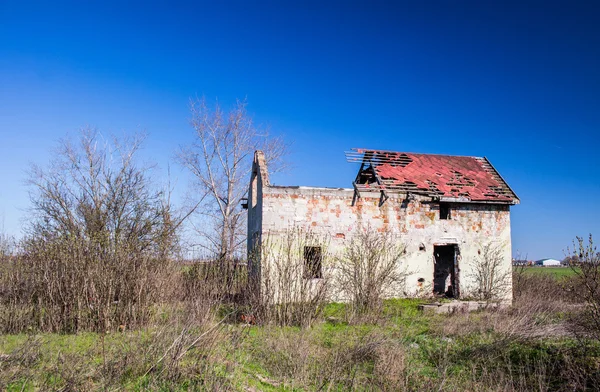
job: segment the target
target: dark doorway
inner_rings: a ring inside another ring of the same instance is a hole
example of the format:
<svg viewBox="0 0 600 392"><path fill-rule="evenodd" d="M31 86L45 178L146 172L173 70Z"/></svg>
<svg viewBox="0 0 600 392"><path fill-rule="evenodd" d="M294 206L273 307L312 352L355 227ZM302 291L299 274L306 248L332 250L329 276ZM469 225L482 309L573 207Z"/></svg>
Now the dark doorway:
<svg viewBox="0 0 600 392"><path fill-rule="evenodd" d="M439 246L434 246L434 255L435 259L434 274L434 286L433 290L435 295L444 296L454 298L458 298L458 284L456 263L457 249L457 245L441 245Z"/></svg>

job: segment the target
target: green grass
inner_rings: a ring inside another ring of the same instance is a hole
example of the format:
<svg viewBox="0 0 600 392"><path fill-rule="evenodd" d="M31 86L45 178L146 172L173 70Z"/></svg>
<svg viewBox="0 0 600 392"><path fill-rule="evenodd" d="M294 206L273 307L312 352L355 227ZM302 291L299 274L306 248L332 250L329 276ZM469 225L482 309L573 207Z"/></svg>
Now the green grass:
<svg viewBox="0 0 600 392"><path fill-rule="evenodd" d="M145 374L179 333L173 333L163 340L164 345L152 356L147 351L160 335L159 330L131 331L103 335L88 333L75 335L41 334L0 335L0 354L9 355L14 361L0 361L0 389L12 391L47 389L96 390L234 390L279 391L372 389L403 390L484 390L494 387L492 380L505 374L517 378L524 388L535 388L541 377L559 389L565 387L556 366L569 366L573 363L597 363L600 353L597 348L586 353L589 357L571 358L575 341L569 338L533 339L514 338L496 331L494 325L502 320L489 311L452 315L426 315L417 309L424 300L406 299L385 300L381 314L364 320L347 318L348 305L336 303L326 305L323 318L310 328L225 324L220 332L222 337L213 347L191 350L173 374L165 364ZM443 332L449 323L458 323L452 332ZM192 338L201 332L191 331ZM402 377L393 378L396 371Z"/></svg>
<svg viewBox="0 0 600 392"><path fill-rule="evenodd" d="M548 267L532 266L530 267L524 267L523 271L526 274L536 274L554 276L552 277L561 278L575 276L576 274L575 270L569 267ZM520 267L514 267L513 271L518 271Z"/></svg>

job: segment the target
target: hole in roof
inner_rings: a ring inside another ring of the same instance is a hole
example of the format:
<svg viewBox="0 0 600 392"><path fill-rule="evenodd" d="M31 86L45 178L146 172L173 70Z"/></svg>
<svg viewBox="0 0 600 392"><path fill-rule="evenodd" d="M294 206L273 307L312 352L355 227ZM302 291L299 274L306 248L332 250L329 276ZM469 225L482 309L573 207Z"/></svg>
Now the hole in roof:
<svg viewBox="0 0 600 392"><path fill-rule="evenodd" d="M404 154L401 154L396 157L390 158L389 164L394 167L400 166L401 167L405 167L413 161L408 155Z"/></svg>
<svg viewBox="0 0 600 392"><path fill-rule="evenodd" d="M374 167L370 166L359 172L358 178L356 182L359 184L368 184L376 182L376 179L374 175L373 168Z"/></svg>

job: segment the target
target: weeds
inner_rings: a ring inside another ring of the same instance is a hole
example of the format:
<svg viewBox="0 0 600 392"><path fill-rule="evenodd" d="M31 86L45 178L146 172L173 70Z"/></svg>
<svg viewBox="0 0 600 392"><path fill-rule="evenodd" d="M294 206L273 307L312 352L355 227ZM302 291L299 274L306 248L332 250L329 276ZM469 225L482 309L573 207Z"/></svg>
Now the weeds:
<svg viewBox="0 0 600 392"><path fill-rule="evenodd" d="M512 285L512 273L511 268L507 269L505 246L497 243L489 242L484 244L478 255L471 261L472 272L470 278L474 283L474 287L471 294L477 299L489 302L500 301L510 297Z"/></svg>
<svg viewBox="0 0 600 392"><path fill-rule="evenodd" d="M600 345L581 346L567 335L532 336L523 319L529 300L508 310L485 310L473 313L428 316L417 312L418 300L385 300L378 324L347 324L337 318L347 305L333 304L324 308L324 316L307 328L271 325L253 326L226 323L228 312L217 316L211 312L200 318L172 315L169 322L143 330L100 334L62 335L48 334L0 338L0 385L20 389L25 382L30 388L73 390L90 389L164 390L202 389L217 390L399 390L450 391L457 390L522 391L592 390L597 387L600 376L597 364L600 357ZM560 324L565 321L556 316L551 322ZM544 309L540 304L528 309ZM537 315L532 314L528 320L533 321Z"/></svg>
<svg viewBox="0 0 600 392"><path fill-rule="evenodd" d="M572 294L584 305L582 311L577 313L572 319L572 323L573 331L583 340L591 338L600 343L600 255L593 241L592 235L590 235L586 244L583 238L577 237L572 250L570 250L572 260L576 260L571 263L571 267L576 275L572 282L571 289Z"/></svg>
<svg viewBox="0 0 600 392"><path fill-rule="evenodd" d="M546 275L515 272L512 307L442 315L422 315L416 307L425 300L383 299L391 293L402 291L403 273L396 268L403 249L385 243L385 238L356 238L345 256L341 282L331 282L329 273L334 267L325 242L309 233L291 232L263 240L260 256L271 261L261 265L263 277L258 291L246 291L249 281L245 265L224 259L190 265L176 265L160 235L147 248L107 238L102 230L92 236L84 235L33 236L18 249L0 253L0 328L19 335L0 335L0 388L8 390L311 390L528 391L597 390L600 386L600 344L596 337L597 254L592 246L579 248L581 266L576 277L557 280ZM484 280L477 290L487 301L498 297L493 280ZM326 303L331 298L330 283L345 289L349 303ZM483 275L501 276L493 265L486 266ZM318 261L312 250L318 242L322 248Z"/></svg>
<svg viewBox="0 0 600 392"><path fill-rule="evenodd" d="M322 274L318 279L307 275L306 251L315 244L324 245L324 240L313 233L298 229L292 229L282 233L271 233L263 239L261 247L257 253L261 259L261 282L257 284L258 289L252 291L250 302L252 306L251 312L257 315L259 323L286 326L292 325L308 327L319 317L330 293L330 283L327 277ZM320 256L319 263L327 263L329 259L326 245ZM328 268L320 264L318 269Z"/></svg>
<svg viewBox="0 0 600 392"><path fill-rule="evenodd" d="M400 263L404 253L404 246L389 232L380 233L366 228L361 230L352 238L344 252L339 256L336 265L338 297L349 299L352 306L351 310L354 315L363 315L380 311L384 298L398 296L404 294L407 271L402 269Z"/></svg>

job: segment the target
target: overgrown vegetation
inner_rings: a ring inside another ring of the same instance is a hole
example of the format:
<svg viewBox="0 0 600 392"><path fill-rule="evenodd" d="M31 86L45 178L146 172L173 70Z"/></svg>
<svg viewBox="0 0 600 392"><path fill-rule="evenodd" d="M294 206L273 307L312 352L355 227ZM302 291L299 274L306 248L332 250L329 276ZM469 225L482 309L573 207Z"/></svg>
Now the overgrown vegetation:
<svg viewBox="0 0 600 392"><path fill-rule="evenodd" d="M214 293L204 300L206 293L191 286L186 287L186 295L196 295L156 307L151 320L143 328L118 330L108 333L84 332L73 335L55 334L25 329L21 333L0 336L0 386L9 390L53 389L58 390L102 389L153 390L388 390L451 390L525 391L596 390L600 385L600 344L592 339L582 340L571 333L571 317L581 310L578 293L568 291L573 282L547 275L516 271L515 302L510 308L474 312L432 315L423 313L417 309L424 299L386 299L371 317L356 319L352 304L326 304L308 326L287 326L276 320L243 318L251 308L232 305L231 299ZM218 270L218 265L186 266L180 269L182 275L209 283Z"/></svg>
<svg viewBox="0 0 600 392"><path fill-rule="evenodd" d="M135 328L145 325L149 319L154 305L163 303L171 293L171 260L177 250L176 232L179 222L168 201L168 197L150 182L148 168L138 166L134 157L144 138L136 137L130 140L105 142L95 130L83 130L76 144L66 140L61 143L56 156L47 169L33 167L30 174L32 213L26 236L21 242L19 251L4 264L1 278L3 290L0 302L0 328L5 332L15 332L30 328L43 331L69 333L83 331L100 331L115 330L120 326Z"/></svg>
<svg viewBox="0 0 600 392"><path fill-rule="evenodd" d="M600 255L593 241L591 234L586 242L582 237L577 237L572 250L572 259L576 258L579 260L574 264L572 269L575 275L572 280L571 291L584 306L583 310L573 319L573 329L581 339L585 339L591 336L595 341L600 341Z"/></svg>
<svg viewBox="0 0 600 392"><path fill-rule="evenodd" d="M495 301L499 301L510 295L512 284L512 270L506 267L506 262L505 247L500 244L492 242L483 244L477 255L472 262L472 279L475 285L472 289L470 294L476 299L490 302Z"/></svg>
<svg viewBox="0 0 600 392"><path fill-rule="evenodd" d="M138 167L134 158L141 141L103 143L96 132L86 131L76 145L65 142L49 169L33 169L31 179L34 213L26 238L19 242L0 235L0 389L9 390L312 390L527 391L600 390L600 261L591 237L587 242L578 238L573 252L577 260L570 276L558 277L517 268L512 279L514 300L512 307L488 308L472 313L424 314L417 308L428 299L385 299L390 291L401 293L407 271L402 270L403 249L394 238L367 230L355 237L340 259L329 265L327 242L313 234L298 230L263 239L261 254L273 261L261 266L263 277L257 297L245 263L227 256L221 247L213 259L182 264L177 230L183 218L172 209L168 196L151 183L147 168ZM497 256L483 251L477 294L487 301L502 297L504 271L498 270ZM328 282L322 270L340 268L340 282ZM330 303L327 299L344 292L347 303Z"/></svg>
<svg viewBox="0 0 600 392"><path fill-rule="evenodd" d="M329 296L330 286L328 280L314 277L321 277L322 261L328 258L322 253L309 257L308 250L313 244L325 244L324 239L311 232L297 228L281 233L271 233L263 238L263 244L256 254L269 261L261 264L262 281L249 299L252 306L250 310L256 317L258 321L264 324L275 324L281 326L310 326L320 314Z"/></svg>
<svg viewBox="0 0 600 392"><path fill-rule="evenodd" d="M408 272L402 263L405 249L400 240L387 231L382 233L367 227L358 231L336 261L336 274L337 280L336 285L339 297L349 299L352 312L356 315L363 315L370 312L377 313L381 308L384 298L405 293L405 282Z"/></svg>

